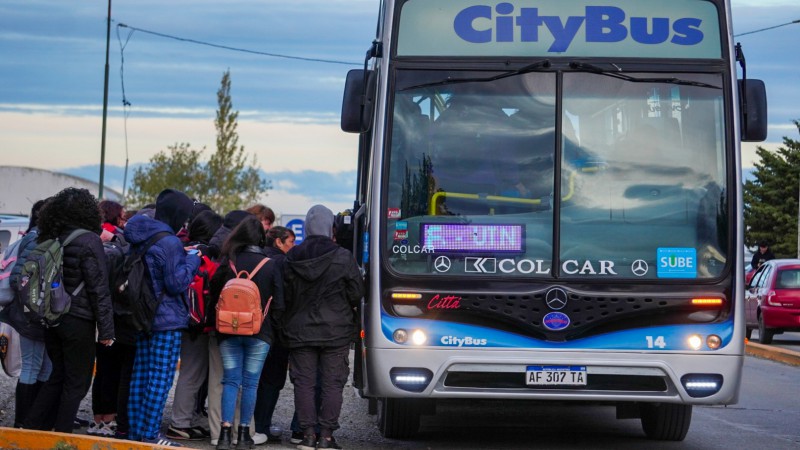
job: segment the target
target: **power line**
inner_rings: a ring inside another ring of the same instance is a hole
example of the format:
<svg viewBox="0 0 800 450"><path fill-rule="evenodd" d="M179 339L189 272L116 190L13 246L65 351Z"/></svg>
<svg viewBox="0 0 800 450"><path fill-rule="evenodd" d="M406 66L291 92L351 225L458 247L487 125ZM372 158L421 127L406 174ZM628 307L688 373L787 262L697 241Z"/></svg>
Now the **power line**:
<svg viewBox="0 0 800 450"><path fill-rule="evenodd" d="M118 23L117 27L124 27L136 31L160 37L212 47L239 52L279 58L333 64L360 66L362 63L358 63L343 61L303 57L265 52L234 47L207 42L194 39L186 38L153 31L127 25L123 23Z"/></svg>
<svg viewBox="0 0 800 450"><path fill-rule="evenodd" d="M800 23L800 19L790 22L774 26L756 30L739 34L735 35L734 36L734 37L738 37L750 34L756 33L773 29L793 24L797 24Z"/></svg>

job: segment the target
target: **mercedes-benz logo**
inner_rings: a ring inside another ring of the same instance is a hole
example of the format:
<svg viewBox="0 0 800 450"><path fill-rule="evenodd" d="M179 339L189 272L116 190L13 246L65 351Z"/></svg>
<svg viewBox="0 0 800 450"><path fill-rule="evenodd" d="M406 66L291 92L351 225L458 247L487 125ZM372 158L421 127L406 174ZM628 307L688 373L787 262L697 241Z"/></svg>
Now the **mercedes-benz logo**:
<svg viewBox="0 0 800 450"><path fill-rule="evenodd" d="M546 292L545 301L548 307L553 310L561 310L566 306L568 298L567 293L563 289L559 288L553 288Z"/></svg>
<svg viewBox="0 0 800 450"><path fill-rule="evenodd" d="M647 262L641 259L639 259L632 262L631 269L634 275L638 277L642 277L648 273L649 269Z"/></svg>
<svg viewBox="0 0 800 450"><path fill-rule="evenodd" d="M440 256L436 258L434 263L434 267L437 271L441 273L448 272L451 267L451 262L449 258L445 256Z"/></svg>

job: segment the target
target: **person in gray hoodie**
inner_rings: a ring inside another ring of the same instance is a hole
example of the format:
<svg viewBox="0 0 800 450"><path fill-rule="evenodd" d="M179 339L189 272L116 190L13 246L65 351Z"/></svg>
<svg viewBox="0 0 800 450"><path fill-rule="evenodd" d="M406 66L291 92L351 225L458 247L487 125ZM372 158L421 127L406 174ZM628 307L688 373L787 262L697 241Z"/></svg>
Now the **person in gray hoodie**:
<svg viewBox="0 0 800 450"><path fill-rule="evenodd" d="M286 254L284 290L286 309L283 320L284 343L290 350L290 377L294 385L295 405L304 438L298 446L301 450L313 450L317 448L341 448L332 436L333 431L339 428L339 419L342 403L342 393L349 374L349 348L354 336L356 321L355 309L364 294L363 278L352 254L332 240L334 216L331 210L321 205L314 205L307 213L305 223L306 238ZM321 375L321 407L318 415L315 405L315 389L318 369ZM320 430L320 437L314 432L317 425Z"/></svg>

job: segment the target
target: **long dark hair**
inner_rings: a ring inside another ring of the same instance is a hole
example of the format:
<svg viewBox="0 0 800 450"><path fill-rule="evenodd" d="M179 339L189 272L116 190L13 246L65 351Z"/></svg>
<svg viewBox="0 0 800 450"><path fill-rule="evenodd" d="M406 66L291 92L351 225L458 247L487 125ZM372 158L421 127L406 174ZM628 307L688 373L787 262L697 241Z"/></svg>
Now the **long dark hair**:
<svg viewBox="0 0 800 450"><path fill-rule="evenodd" d="M266 240L264 230L259 219L252 215L247 215L231 232L223 244L221 250L221 254L229 260L235 262L235 257L241 250L247 246L253 246L264 247Z"/></svg>
<svg viewBox="0 0 800 450"><path fill-rule="evenodd" d="M97 199L86 189L70 187L64 189L46 201L40 210L37 224L39 229L38 241L43 242L48 239L57 238L66 231L79 228L85 229L99 234L101 229L101 217Z"/></svg>

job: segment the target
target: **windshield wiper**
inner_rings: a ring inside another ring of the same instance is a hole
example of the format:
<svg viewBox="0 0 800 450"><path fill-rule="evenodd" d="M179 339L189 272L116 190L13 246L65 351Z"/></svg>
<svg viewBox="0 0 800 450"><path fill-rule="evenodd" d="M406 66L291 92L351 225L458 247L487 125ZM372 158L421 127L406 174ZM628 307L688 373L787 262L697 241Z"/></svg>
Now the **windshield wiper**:
<svg viewBox="0 0 800 450"><path fill-rule="evenodd" d="M420 84L407 87L401 89L398 91L405 91L409 90L436 86L474 82L489 82L501 79L550 68L552 63L546 59L525 66L518 69L502 73L491 77L475 78L453 78L449 77L443 80L434 82Z"/></svg>
<svg viewBox="0 0 800 450"><path fill-rule="evenodd" d="M721 86L717 86L697 81L683 79L672 77L658 77L638 78L622 73L622 69L612 63L616 71L607 70L595 65L587 63L573 61L568 64L571 69L607 76L632 82L643 83L661 83L701 87L715 89L722 89Z"/></svg>

